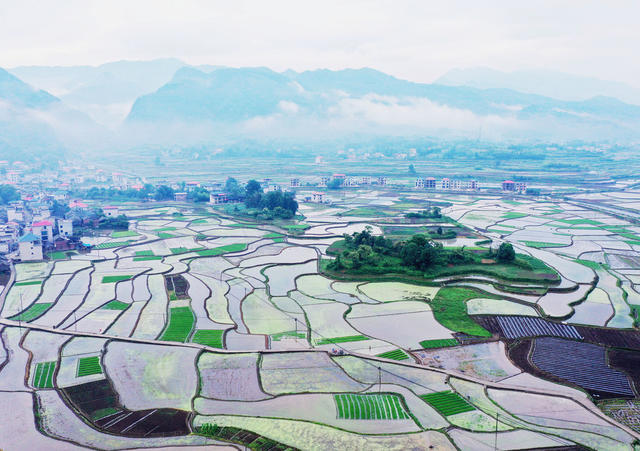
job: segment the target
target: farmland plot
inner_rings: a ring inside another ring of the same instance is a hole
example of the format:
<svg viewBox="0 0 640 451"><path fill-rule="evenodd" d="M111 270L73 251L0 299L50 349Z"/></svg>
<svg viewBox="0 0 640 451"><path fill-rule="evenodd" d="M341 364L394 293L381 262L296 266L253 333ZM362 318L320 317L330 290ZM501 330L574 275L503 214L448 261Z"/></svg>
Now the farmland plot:
<svg viewBox="0 0 640 451"><path fill-rule="evenodd" d="M24 380L29 356L27 352L18 345L24 332L18 328L12 327L4 327L1 331L0 335L1 345L6 351L5 356L9 358L2 363L0 367L0 390L25 390Z"/></svg>
<svg viewBox="0 0 640 451"><path fill-rule="evenodd" d="M334 395L341 400L343 396L350 401L355 397L353 401L354 407L341 416L336 414L336 405L340 406L331 394L303 394L301 395L284 395L276 398L250 403L237 403L226 401L217 401L197 398L194 403L195 410L202 414L213 414L217 413L258 417L265 417L285 419L304 420L338 427L359 433L396 433L411 432L419 430L416 425L408 416L397 397L388 394L378 395L360 395L354 394ZM367 401L372 401L376 407L380 406L385 410L376 409L373 413L363 404ZM380 420L397 420L392 422ZM352 412L354 417L347 416Z"/></svg>
<svg viewBox="0 0 640 451"><path fill-rule="evenodd" d="M399 301L397 302L371 305L365 304L354 305L346 318L348 323L363 334L368 336L377 338L394 344L401 348L408 349L420 349L420 341L427 339L452 338L452 332L441 325L436 321L428 304L416 301ZM389 327L389 323L393 323L394 327Z"/></svg>
<svg viewBox="0 0 640 451"><path fill-rule="evenodd" d="M189 436L142 438L124 437L100 432L90 426L82 420L65 404L56 391L47 390L36 392L38 403L41 408L39 419L39 424L45 433L50 436L96 448L109 450L151 447L162 447L212 444L216 441L193 435ZM66 446L70 445L65 441Z"/></svg>
<svg viewBox="0 0 640 451"><path fill-rule="evenodd" d="M549 337L535 339L531 359L532 363L542 370L593 392L604 394L613 394L619 396L634 396L629 381L625 374L611 368L607 365L604 347L591 344L565 340Z"/></svg>
<svg viewBox="0 0 640 451"><path fill-rule="evenodd" d="M305 392L357 392L363 390L366 386L349 377L327 354L318 352L298 352L290 354L282 353L272 353L263 355L260 371L260 377L264 391L274 395L286 393Z"/></svg>
<svg viewBox="0 0 640 451"><path fill-rule="evenodd" d="M397 282L375 282L361 285L359 288L365 295L372 299L382 302L390 302L403 300L422 299L433 299L438 291L439 287L420 286Z"/></svg>
<svg viewBox="0 0 640 451"><path fill-rule="evenodd" d="M212 277L202 275L198 275L197 278L201 281L206 284L211 292L211 296L205 299L205 307L208 314L212 321L218 324L233 325L234 323L229 315L228 308L228 301L226 295L230 289L228 283Z"/></svg>
<svg viewBox="0 0 640 451"><path fill-rule="evenodd" d="M112 342L107 346L104 361L106 371L120 397L121 404L129 409L136 410L155 408L172 408L190 410L191 399L196 395L197 385L197 374L195 366L196 359L200 351L196 349L167 346L139 344L120 342Z"/></svg>
<svg viewBox="0 0 640 451"><path fill-rule="evenodd" d="M468 375L481 379L495 381L517 374L521 372L506 356L504 342L489 342L449 348L419 351L414 353L424 365L462 372Z"/></svg>
<svg viewBox="0 0 640 451"><path fill-rule="evenodd" d="M200 389L199 396L206 398L225 400L252 401L269 398L270 396L263 392L258 377L258 354L236 354L228 355L205 352L200 355L198 362L198 369L200 376Z"/></svg>
<svg viewBox="0 0 640 451"><path fill-rule="evenodd" d="M307 263L290 265L281 265L268 267L264 272L268 279L269 292L271 296L286 296L288 292L296 289L296 278L304 274L312 274L317 273L317 261L314 260Z"/></svg>
<svg viewBox="0 0 640 451"><path fill-rule="evenodd" d="M533 307L506 300L502 300L489 298L475 298L467 301L467 310L470 315L487 315L491 314L498 315L511 315L534 316L538 316L538 314Z"/></svg>
<svg viewBox="0 0 640 451"><path fill-rule="evenodd" d="M153 275L148 277L149 290L151 294L151 298L142 310L137 324L132 336L136 338L153 339L159 336L164 328L167 318L167 309L168 299L165 289L163 276L159 275Z"/></svg>
<svg viewBox="0 0 640 451"><path fill-rule="evenodd" d="M302 307L305 311L311 332L311 338L313 343L321 343L329 339L360 336L362 333L355 329L345 321L343 316L349 306L338 303L328 303L324 304L303 305ZM345 340L349 342L354 340Z"/></svg>
<svg viewBox="0 0 640 451"><path fill-rule="evenodd" d="M296 281L296 286L298 290L307 295L319 299L326 299L347 304L353 304L359 302L358 298L351 295L334 291L331 287L331 280L319 275L316 274L312 275L307 275L299 277Z"/></svg>
<svg viewBox="0 0 640 451"><path fill-rule="evenodd" d="M419 395L434 391L441 391L450 390L446 382L446 375L425 369L396 365L389 363L382 363L378 361L372 361L352 356L341 356L339 357L334 357L333 361L341 367L350 377L359 382L365 384L378 384L380 375L383 384L392 384L404 387ZM377 371L379 366L382 372Z"/></svg>
<svg viewBox="0 0 640 451"><path fill-rule="evenodd" d="M292 420L272 419L217 415L213 416L197 416L194 421L195 426L204 423L214 423L220 426L235 427L249 430L290 446L301 446L297 437L305 437L306 443L312 443L320 449L429 449L432 445L434 449L454 451L455 449L444 434L434 431L395 435L362 435L312 423Z"/></svg>
<svg viewBox="0 0 640 451"><path fill-rule="evenodd" d="M254 334L266 334L268 335L295 330L297 326L296 319L300 329L306 333L306 323L303 315L286 314L275 307L269 300L266 294L266 290L256 290L244 299L242 305L243 319L249 331Z"/></svg>

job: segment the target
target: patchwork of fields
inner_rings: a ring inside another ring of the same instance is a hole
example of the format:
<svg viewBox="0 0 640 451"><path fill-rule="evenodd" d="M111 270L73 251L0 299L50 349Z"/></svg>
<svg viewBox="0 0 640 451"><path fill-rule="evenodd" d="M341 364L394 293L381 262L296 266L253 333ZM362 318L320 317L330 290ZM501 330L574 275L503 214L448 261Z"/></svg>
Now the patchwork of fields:
<svg viewBox="0 0 640 451"><path fill-rule="evenodd" d="M490 257L463 274L450 267L431 278L367 276L336 280L322 269L343 234L370 229L375 236L384 233L396 240L454 223L405 220L404 213L420 211L428 194L355 190L331 207L301 203L302 218L285 223L255 223L226 216L220 209L129 204L120 208L131 220L130 230L90 237L94 245L89 252L57 253L45 262L15 264L15 282L4 288L0 302L0 400L14 406L0 421L0 441L18 420L25 437L37 437L43 449L63 449L67 446L112 449L210 445L226 442L262 449L371 449L402 448L472 449L492 432L502 444L525 440L529 448L576 446L591 449L629 449L639 437L637 400L639 373L625 361L640 361L640 335L635 328L640 301L640 227L574 202L510 200L478 195L448 196L442 212L454 220L458 236L441 240L444 246L484 253L505 241L513 244L522 265L498 270ZM533 398L541 405L563 402L564 416L551 409L519 410Z"/></svg>

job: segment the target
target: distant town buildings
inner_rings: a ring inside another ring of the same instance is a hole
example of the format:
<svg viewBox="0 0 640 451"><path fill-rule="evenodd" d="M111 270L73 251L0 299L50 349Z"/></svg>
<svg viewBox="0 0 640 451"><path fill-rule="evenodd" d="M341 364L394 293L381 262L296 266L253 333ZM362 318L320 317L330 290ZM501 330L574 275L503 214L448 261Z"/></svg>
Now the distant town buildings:
<svg viewBox="0 0 640 451"><path fill-rule="evenodd" d="M511 180L506 180L502 182L502 190L506 192L525 192L527 188L526 183L524 182L515 182Z"/></svg>
<svg viewBox="0 0 640 451"><path fill-rule="evenodd" d="M300 178L291 178L290 181L290 187L293 188L297 188L301 186L301 183Z"/></svg>

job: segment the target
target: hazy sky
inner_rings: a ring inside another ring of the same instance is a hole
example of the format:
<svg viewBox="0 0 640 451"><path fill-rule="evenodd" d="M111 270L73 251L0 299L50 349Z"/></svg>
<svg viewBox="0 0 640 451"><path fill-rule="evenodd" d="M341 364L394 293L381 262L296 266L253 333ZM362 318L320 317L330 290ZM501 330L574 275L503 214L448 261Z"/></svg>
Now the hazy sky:
<svg viewBox="0 0 640 451"><path fill-rule="evenodd" d="M369 66L414 81L429 82L454 67L487 66L502 70L543 68L621 81L640 87L640 25L640 0L477 1L408 1L340 0L305 1L121 0L69 0L57 1L35 0L0 0L0 66L98 64L119 59L146 59L173 56L190 63L236 66L267 66L276 70L357 67Z"/></svg>

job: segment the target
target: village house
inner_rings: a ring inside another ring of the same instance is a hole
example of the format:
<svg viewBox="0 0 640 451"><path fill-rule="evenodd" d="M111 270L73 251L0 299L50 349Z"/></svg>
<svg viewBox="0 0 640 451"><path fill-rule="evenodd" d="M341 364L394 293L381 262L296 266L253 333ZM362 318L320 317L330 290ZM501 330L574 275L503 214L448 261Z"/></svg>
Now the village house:
<svg viewBox="0 0 640 451"><path fill-rule="evenodd" d="M73 221L70 219L58 219L57 221L58 231L58 235L62 237L67 238L71 237L73 234Z"/></svg>
<svg viewBox="0 0 640 451"><path fill-rule="evenodd" d="M377 184L381 186L386 186L387 184L387 177L383 176L378 176L377 179Z"/></svg>
<svg viewBox="0 0 640 451"><path fill-rule="evenodd" d="M227 196L226 194L222 193L210 193L210 203L213 204L222 204L227 202L228 201Z"/></svg>
<svg viewBox="0 0 640 451"><path fill-rule="evenodd" d="M315 203L324 203L325 201L325 193L323 192L313 192L312 195L311 201Z"/></svg>
<svg viewBox="0 0 640 451"><path fill-rule="evenodd" d="M174 200L180 202L186 202L187 198L187 193L185 192L178 192L174 193Z"/></svg>
<svg viewBox="0 0 640 451"><path fill-rule="evenodd" d="M291 178L290 181L290 187L292 188L296 188L301 186L301 183L300 178Z"/></svg>
<svg viewBox="0 0 640 451"><path fill-rule="evenodd" d="M320 186L326 187L329 183L331 181L331 177L327 176L323 176L321 177Z"/></svg>
<svg viewBox="0 0 640 451"><path fill-rule="evenodd" d="M104 206L103 209L104 215L109 218L114 218L118 216L119 216L119 208L116 206Z"/></svg>
<svg viewBox="0 0 640 451"><path fill-rule="evenodd" d="M33 222L31 226L31 232L35 235L40 238L42 246L53 245L53 232L54 228L53 223L49 220L40 220L42 221Z"/></svg>
<svg viewBox="0 0 640 451"><path fill-rule="evenodd" d="M20 259L23 261L35 261L42 260L43 258L42 242L39 237L32 233L28 233L21 237L18 242Z"/></svg>

